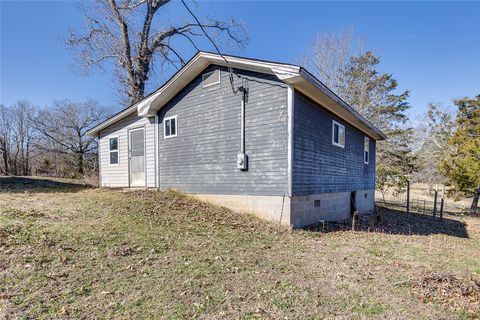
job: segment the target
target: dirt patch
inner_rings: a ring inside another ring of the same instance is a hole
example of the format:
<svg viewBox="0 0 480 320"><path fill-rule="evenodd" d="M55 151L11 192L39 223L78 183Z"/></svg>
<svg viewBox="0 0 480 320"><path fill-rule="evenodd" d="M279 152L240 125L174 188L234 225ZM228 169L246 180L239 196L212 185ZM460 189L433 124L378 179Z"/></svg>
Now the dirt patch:
<svg viewBox="0 0 480 320"><path fill-rule="evenodd" d="M412 287L416 293L417 297L425 303L440 303L452 310L467 310L471 313L480 315L480 278L476 278L472 277L468 278L459 278L451 274L435 273L430 273L421 276L418 280L412 282Z"/></svg>

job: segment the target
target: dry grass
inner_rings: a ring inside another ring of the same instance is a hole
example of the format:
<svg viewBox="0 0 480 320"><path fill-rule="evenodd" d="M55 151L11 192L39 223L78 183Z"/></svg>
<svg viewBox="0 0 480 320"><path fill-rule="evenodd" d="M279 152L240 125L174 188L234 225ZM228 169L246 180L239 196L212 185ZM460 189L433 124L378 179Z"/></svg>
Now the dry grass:
<svg viewBox="0 0 480 320"><path fill-rule="evenodd" d="M383 212L381 223L367 231L344 231L318 232L311 230L292 231L243 215L197 201L176 192L141 191L124 193L120 190L93 189L66 182L15 180L0 180L0 274L0 318L109 318L124 319L137 318L270 319L363 319L367 318L424 319L472 319L480 317L475 299L468 296L459 303L451 303L463 292L476 289L473 285L480 277L480 219L465 217L462 222L450 215L443 225L420 216L388 211ZM447 278L450 283L428 291L431 273ZM447 291L448 300L439 297Z"/></svg>

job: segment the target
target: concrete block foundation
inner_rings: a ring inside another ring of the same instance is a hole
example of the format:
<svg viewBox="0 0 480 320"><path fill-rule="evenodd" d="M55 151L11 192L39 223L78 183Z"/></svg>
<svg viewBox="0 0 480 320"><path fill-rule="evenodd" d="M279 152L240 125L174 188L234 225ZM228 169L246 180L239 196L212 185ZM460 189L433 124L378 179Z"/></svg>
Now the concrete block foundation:
<svg viewBox="0 0 480 320"><path fill-rule="evenodd" d="M249 213L264 219L294 228L298 228L318 223L321 220L338 222L350 219L351 210L351 206L350 202L351 192L339 192L331 193L315 194L289 197L287 196L266 196L242 195L192 194L196 197L202 200L226 207L235 211L243 213ZM355 196L355 204L357 211L361 214L373 212L374 208L374 189L370 190L357 190Z"/></svg>
<svg viewBox="0 0 480 320"><path fill-rule="evenodd" d="M282 224L283 225L290 226L291 217L290 216L290 198L287 196L266 196L244 195L227 195L205 194L191 194L194 196L202 200L225 207L238 212L252 214L266 220Z"/></svg>

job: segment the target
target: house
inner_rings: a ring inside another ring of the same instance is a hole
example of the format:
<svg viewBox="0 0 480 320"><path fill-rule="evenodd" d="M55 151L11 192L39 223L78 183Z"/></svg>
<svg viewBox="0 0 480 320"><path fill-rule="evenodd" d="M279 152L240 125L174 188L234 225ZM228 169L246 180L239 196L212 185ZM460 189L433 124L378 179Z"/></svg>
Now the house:
<svg viewBox="0 0 480 320"><path fill-rule="evenodd" d="M300 66L232 56L223 56L207 52L198 52L193 58L159 89L137 103L122 111L90 130L88 134L99 139L99 165L100 187L148 187L164 189L173 188L193 194L202 199L242 212L248 212L293 227L300 227L316 223L320 220L347 220L353 212L368 213L374 209L375 170L375 142L386 138L382 132L366 120L307 71Z"/></svg>

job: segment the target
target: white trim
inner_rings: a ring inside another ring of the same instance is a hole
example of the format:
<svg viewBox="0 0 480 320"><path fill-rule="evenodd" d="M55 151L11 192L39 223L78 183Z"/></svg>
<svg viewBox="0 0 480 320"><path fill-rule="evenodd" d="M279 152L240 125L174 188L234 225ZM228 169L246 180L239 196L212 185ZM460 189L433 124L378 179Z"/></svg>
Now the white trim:
<svg viewBox="0 0 480 320"><path fill-rule="evenodd" d="M221 80L221 73L219 69L218 69L202 74L202 88L205 88L219 84L220 84ZM212 74L214 74L216 71L218 74L218 81L210 83L205 85L205 76Z"/></svg>
<svg viewBox="0 0 480 320"><path fill-rule="evenodd" d="M132 187L131 181L130 168L130 160L131 142L130 135L132 131L143 130L144 134L144 185L142 186L146 187L147 185L147 166L146 145L146 125L139 125L141 126L136 126L131 128L127 128L128 147L127 151L128 171L128 175L129 187ZM140 186L132 186L135 187L142 187Z"/></svg>
<svg viewBox="0 0 480 320"><path fill-rule="evenodd" d="M128 108L122 111L108 119L102 123L93 128L86 132L87 135L91 137L95 137L97 133L106 128L136 111L136 105L133 105Z"/></svg>
<svg viewBox="0 0 480 320"><path fill-rule="evenodd" d="M175 116L165 117L163 121L164 133L164 139L172 138L177 136L178 132L178 117L176 114ZM175 134L171 134L167 136L166 133L166 121L171 119L175 119Z"/></svg>
<svg viewBox="0 0 480 320"><path fill-rule="evenodd" d="M99 187L102 187L102 178L101 153L102 152L101 147L100 133L98 131L97 136L97 153L98 171L98 183Z"/></svg>
<svg viewBox="0 0 480 320"><path fill-rule="evenodd" d="M287 91L287 128L288 139L287 146L288 150L287 157L287 180L288 196L291 197L293 196L293 156L294 122L294 90L292 86L288 86Z"/></svg>
<svg viewBox="0 0 480 320"><path fill-rule="evenodd" d="M315 87L326 95L346 112L351 115L361 123L356 124L350 120L346 119L346 117L325 106L323 107L338 115L344 120L352 125L356 127L361 131L373 137L377 137L376 140L382 140L387 139L387 136L361 115L353 108L336 95L336 94L327 87L306 70L302 68L300 74L300 76ZM315 100L314 98L311 99Z"/></svg>
<svg viewBox="0 0 480 320"><path fill-rule="evenodd" d="M108 165L111 166L116 166L120 165L120 140L118 135L107 136L108 142ZM110 147L110 140L113 139L117 139L117 149L115 150L111 150ZM110 154L113 152L117 152L117 163L111 163L111 159Z"/></svg>
<svg viewBox="0 0 480 320"><path fill-rule="evenodd" d="M369 164L370 154L370 150L369 148L370 144L370 140L369 138L365 136L364 139L364 149L363 156L364 164ZM365 162L365 157L366 153L368 155L367 159Z"/></svg>
<svg viewBox="0 0 480 320"><path fill-rule="evenodd" d="M199 52L192 59L161 87L149 96L133 105L115 116L87 132L89 136L94 137L97 132L107 127L131 113L137 111L138 116L143 117L148 117L155 116L157 112L181 90L211 64L226 66L225 57L232 68L247 70L276 75L280 79L290 85L294 86L296 90L305 94L322 106L337 115L345 121L376 140L386 139L385 135L340 98L311 74L298 66L258 60L231 56L221 56L217 54L205 52ZM306 91L310 91L309 95Z"/></svg>
<svg viewBox="0 0 480 320"><path fill-rule="evenodd" d="M155 116L154 125L154 137L155 149L154 147L155 152L154 156L155 160L155 171L154 169L155 175L155 187L158 188L160 187L159 180L159 144L159 132L158 127L159 129L158 123L159 119L158 115Z"/></svg>
<svg viewBox="0 0 480 320"><path fill-rule="evenodd" d="M332 120L332 144L339 147L344 148L345 148L346 140L346 135L345 126L342 124L334 120ZM339 132L338 137L339 142L338 143L334 141L335 133L335 126L336 124L339 128ZM344 135L344 139L343 140L344 144L342 145L340 142L340 128L343 128Z"/></svg>

